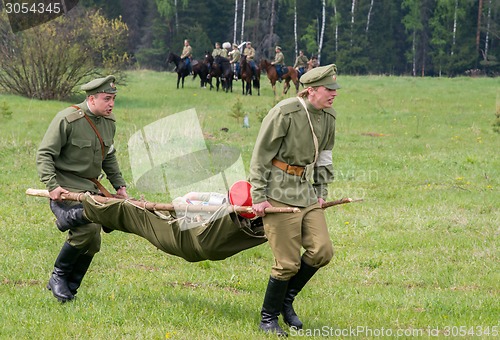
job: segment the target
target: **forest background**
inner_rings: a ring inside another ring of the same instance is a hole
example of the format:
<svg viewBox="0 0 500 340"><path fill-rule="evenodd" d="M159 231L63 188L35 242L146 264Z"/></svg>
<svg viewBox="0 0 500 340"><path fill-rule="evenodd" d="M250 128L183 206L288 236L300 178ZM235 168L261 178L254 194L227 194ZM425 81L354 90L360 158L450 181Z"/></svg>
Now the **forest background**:
<svg viewBox="0 0 500 340"><path fill-rule="evenodd" d="M257 58L273 59L275 45L281 45L287 65L293 65L298 50L302 49L307 56L318 55L322 64L337 63L341 74L378 74L431 76L442 75L453 76L471 73L499 74L500 70L498 60L500 56L500 2L490 0L272 0L82 0L78 4L88 7L100 8L109 19L121 17L129 29L128 48L141 67L161 70L166 68L165 59L167 52L181 53L184 38L190 39L195 58L202 58L204 51L211 51L215 42L237 42L252 41L257 53Z"/></svg>
<svg viewBox="0 0 500 340"><path fill-rule="evenodd" d="M8 11L12 1L8 0L0 14L0 88L6 92L39 99L64 99L74 94L81 84L99 75L114 74L124 82L123 69L148 69L158 71L171 71L175 66L166 62L169 53L181 54L184 39L190 39L195 59L203 59L205 54L211 52L216 42L231 42L241 44L246 41L251 41L256 50L256 59L274 59L276 45L282 46L286 65L293 65L299 50L303 50L307 56L317 55L321 65L335 63L340 75L399 75L422 76L496 76L500 74L500 1L486 0L266 0L74 0L64 15L41 25L33 24L31 13L14 18ZM26 23L28 28L16 29L20 19Z"/></svg>

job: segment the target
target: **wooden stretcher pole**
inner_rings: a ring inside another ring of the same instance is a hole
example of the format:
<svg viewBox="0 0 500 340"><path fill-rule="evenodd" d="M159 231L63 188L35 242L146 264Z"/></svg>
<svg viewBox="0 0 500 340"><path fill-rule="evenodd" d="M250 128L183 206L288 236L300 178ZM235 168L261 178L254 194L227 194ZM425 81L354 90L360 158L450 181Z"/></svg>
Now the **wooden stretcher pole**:
<svg viewBox="0 0 500 340"><path fill-rule="evenodd" d="M191 212L215 212L219 210L221 206L199 205L183 204L159 203L130 199L126 199L135 205L150 211L179 211L179 210ZM288 207L272 207L265 210L266 213L295 213L300 212L300 208ZM27 195L41 197L50 198L49 194L47 190L29 188L25 191ZM67 194L63 194L62 197L64 200L77 201L82 201L86 194L84 193L78 193L70 192ZM251 207L244 207L242 206L228 205L228 212L245 213L251 213L253 212ZM124 199L104 197L97 195L92 195L92 199L99 203L104 203L102 204Z"/></svg>

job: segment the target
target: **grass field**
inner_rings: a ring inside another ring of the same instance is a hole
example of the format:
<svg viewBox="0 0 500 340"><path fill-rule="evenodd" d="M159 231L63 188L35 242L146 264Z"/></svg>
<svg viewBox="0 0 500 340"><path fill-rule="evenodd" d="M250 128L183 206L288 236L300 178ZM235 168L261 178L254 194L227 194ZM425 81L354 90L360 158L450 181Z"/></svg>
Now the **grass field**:
<svg viewBox="0 0 500 340"><path fill-rule="evenodd" d="M364 198L363 202L331 208L327 212L330 233L336 252L333 262L317 274L296 300L295 306L305 325L303 332L290 332L291 337L303 338L346 337L358 338L389 337L453 338L491 337L500 335L500 156L500 134L492 131L496 113L500 108L500 84L497 78L461 78L338 77L342 87L334 104L337 111L337 134L333 157L337 180L330 187L330 199L343 197ZM37 101L0 93L0 339L272 339L258 331L259 313L272 261L268 245L262 245L220 262L191 263L160 252L142 238L117 232L103 235L102 250L95 258L75 301L60 305L45 287L65 234L59 232L45 199L24 196L27 188L45 188L38 180L35 165L35 153L49 122L58 111L83 99L77 97L71 102ZM174 113L195 108L208 143L222 143L239 148L247 168L259 125L259 116L276 102L266 78L262 80L261 96L243 97L239 82L231 94L200 89L197 82L187 81L184 89L175 89L175 75L145 71L128 72L127 86L120 86L115 111L118 129L115 143L124 175L129 184L129 194L151 196L134 188L127 150L127 139L141 127ZM250 129L244 129L232 115L234 105L239 101L250 117Z"/></svg>

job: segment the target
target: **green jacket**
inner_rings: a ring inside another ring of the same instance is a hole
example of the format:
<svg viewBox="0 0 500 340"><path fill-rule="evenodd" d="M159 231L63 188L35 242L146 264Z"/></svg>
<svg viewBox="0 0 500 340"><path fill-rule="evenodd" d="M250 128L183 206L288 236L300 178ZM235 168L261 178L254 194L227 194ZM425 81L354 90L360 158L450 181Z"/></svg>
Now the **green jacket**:
<svg viewBox="0 0 500 340"><path fill-rule="evenodd" d="M276 65L283 65L285 64L284 59L284 54L282 52L278 52L278 54L277 52L275 56L274 63Z"/></svg>
<svg viewBox="0 0 500 340"><path fill-rule="evenodd" d="M294 68L307 67L308 59L306 56L302 55L303 56L298 56L296 59L294 66L293 66Z"/></svg>
<svg viewBox="0 0 500 340"><path fill-rule="evenodd" d="M226 58L227 58L227 50L222 48L215 48L212 53L212 55L215 59L215 57L220 56Z"/></svg>
<svg viewBox="0 0 500 340"><path fill-rule="evenodd" d="M98 192L96 185L87 178L98 178L103 170L106 174L108 179L115 189L126 184L120 171L113 144L116 129L114 116L103 117L94 115L89 109L86 102L77 105L81 110L70 107L58 113L51 122L38 149L36 157L37 169L40 179L50 192L60 186L70 191L79 192L89 191L94 193ZM83 112L94 122L102 138L105 150L103 159L100 141L89 123L85 118Z"/></svg>
<svg viewBox="0 0 500 340"><path fill-rule="evenodd" d="M235 63L240 61L241 55L240 51L238 50L234 50L231 52L232 60L231 58L231 63Z"/></svg>
<svg viewBox="0 0 500 340"><path fill-rule="evenodd" d="M300 177L286 173L271 163L274 158L291 165L305 166L314 162L315 149L312 135L306 112L298 98L294 97L283 100L271 109L263 121L254 148L250 168L249 180L252 185L252 203L261 203L269 197L277 201L293 206L306 207L317 202L317 198L326 199L328 193L327 189L328 183L333 182L333 168L331 160L335 136L335 120L336 114L333 108L318 110L314 108L306 98L304 100L309 111L314 131L318 139L319 149L319 158L315 165L312 183Z"/></svg>

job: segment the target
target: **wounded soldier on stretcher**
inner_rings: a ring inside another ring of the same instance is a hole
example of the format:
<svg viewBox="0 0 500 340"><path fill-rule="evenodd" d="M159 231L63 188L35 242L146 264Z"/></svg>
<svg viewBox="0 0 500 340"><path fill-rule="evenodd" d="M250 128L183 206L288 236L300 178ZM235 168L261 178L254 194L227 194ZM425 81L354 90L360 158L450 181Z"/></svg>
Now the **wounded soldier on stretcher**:
<svg viewBox="0 0 500 340"><path fill-rule="evenodd" d="M81 203L64 201L60 202L51 200L50 207L56 218L56 224L61 231L76 228L80 225L91 223L101 224L105 231L116 230L137 235L147 240L163 252L180 257L190 262L209 260L222 260L238 253L266 242L261 218L245 218L234 212L228 212L229 205L226 195L215 193L190 193L177 199L172 202L187 205L195 204L204 206L211 205L221 206L214 213L182 211L171 212L165 211L150 211L137 205L132 201L124 199L115 199L105 203L99 203L89 195L85 195Z"/></svg>

